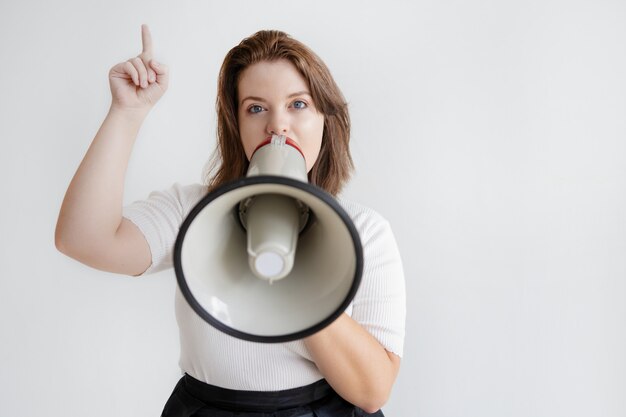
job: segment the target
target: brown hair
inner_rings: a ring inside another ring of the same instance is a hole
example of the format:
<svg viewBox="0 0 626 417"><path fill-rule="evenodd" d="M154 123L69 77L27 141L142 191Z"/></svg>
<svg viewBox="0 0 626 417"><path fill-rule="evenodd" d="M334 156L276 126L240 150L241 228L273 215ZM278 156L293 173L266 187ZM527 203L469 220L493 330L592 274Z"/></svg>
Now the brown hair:
<svg viewBox="0 0 626 417"><path fill-rule="evenodd" d="M290 61L302 75L309 86L313 101L318 111L324 115L324 124L321 148L318 158L308 175L310 183L318 186L333 195L337 195L348 180L353 169L353 163L349 152L350 120L346 101L323 61L310 49L284 32L266 30L258 32L242 41L227 54L220 70L216 103L217 117L217 144L207 174L207 183L210 191L225 183L245 176L249 164L241 142L238 123L238 84L241 74L248 66L263 61L272 61L283 59Z"/></svg>

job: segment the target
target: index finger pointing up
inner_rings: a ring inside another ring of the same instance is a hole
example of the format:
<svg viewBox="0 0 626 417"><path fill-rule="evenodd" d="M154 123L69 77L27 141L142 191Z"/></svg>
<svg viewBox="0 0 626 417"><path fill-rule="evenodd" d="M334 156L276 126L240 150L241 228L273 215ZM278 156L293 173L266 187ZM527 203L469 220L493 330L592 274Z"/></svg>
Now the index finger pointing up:
<svg viewBox="0 0 626 417"><path fill-rule="evenodd" d="M151 58L153 51L152 43L152 39L150 31L147 25L146 24L142 24L141 29L142 27L142 47L143 45L142 55L145 55Z"/></svg>

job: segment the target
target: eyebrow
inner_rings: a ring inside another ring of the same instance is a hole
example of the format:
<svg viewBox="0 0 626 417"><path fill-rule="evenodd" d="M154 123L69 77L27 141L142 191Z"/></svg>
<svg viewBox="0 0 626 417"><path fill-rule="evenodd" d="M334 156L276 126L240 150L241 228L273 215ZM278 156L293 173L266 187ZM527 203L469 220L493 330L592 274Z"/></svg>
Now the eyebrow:
<svg viewBox="0 0 626 417"><path fill-rule="evenodd" d="M248 96L240 101L240 105L244 103L245 101L249 100L262 102L266 102L268 101L263 98L255 96ZM306 90L302 90L291 94L287 96L288 99L291 98L298 96L305 95L312 97L310 92Z"/></svg>

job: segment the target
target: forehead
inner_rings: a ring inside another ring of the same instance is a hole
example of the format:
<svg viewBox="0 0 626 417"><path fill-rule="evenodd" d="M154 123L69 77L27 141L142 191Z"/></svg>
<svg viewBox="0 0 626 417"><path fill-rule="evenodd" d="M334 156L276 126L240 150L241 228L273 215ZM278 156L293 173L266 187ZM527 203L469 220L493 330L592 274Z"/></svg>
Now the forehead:
<svg viewBox="0 0 626 417"><path fill-rule="evenodd" d="M268 96L287 95L296 91L309 91L308 85L305 79L291 62L284 59L274 61L263 61L249 66L242 72L238 82L238 95L240 100L249 95L265 97Z"/></svg>

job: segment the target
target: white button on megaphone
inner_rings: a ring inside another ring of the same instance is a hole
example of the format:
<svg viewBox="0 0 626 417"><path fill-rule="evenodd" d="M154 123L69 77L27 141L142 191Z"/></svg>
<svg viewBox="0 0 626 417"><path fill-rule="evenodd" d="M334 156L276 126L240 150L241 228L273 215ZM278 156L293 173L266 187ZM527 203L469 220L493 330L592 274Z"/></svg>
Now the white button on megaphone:
<svg viewBox="0 0 626 417"><path fill-rule="evenodd" d="M308 183L304 157L295 143L286 137L275 135L257 148L251 158L246 177L221 186L205 196L191 211L181 226L174 249L174 265L179 287L186 300L196 313L211 325L228 334L246 340L260 342L284 342L303 338L320 330L336 319L346 308L354 297L360 283L363 265L360 238L350 218L333 197L321 189Z"/></svg>

